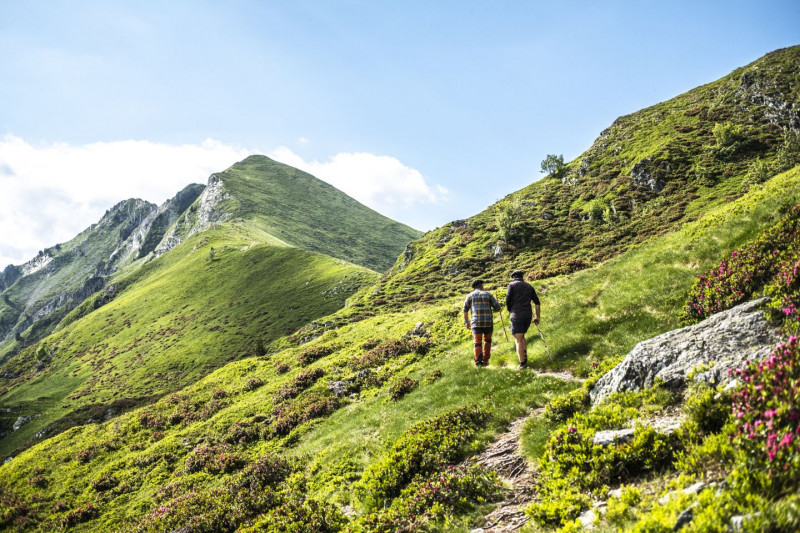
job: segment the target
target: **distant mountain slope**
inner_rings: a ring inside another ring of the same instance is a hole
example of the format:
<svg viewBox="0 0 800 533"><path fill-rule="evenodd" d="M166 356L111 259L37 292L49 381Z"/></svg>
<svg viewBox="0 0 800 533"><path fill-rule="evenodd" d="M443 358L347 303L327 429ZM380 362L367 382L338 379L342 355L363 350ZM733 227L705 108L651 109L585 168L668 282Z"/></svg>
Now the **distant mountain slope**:
<svg viewBox="0 0 800 533"><path fill-rule="evenodd" d="M423 298L432 299L448 294L447 287L463 287L476 275L505 280L512 269L523 268L536 280L593 266L657 235L669 232L702 215L710 208L733 200L761 181L800 162L800 46L775 51L715 82L691 90L670 100L616 119L585 153L544 178L511 195L473 217L438 228L412 244L383 279L377 299L400 305Z"/></svg>
<svg viewBox="0 0 800 533"><path fill-rule="evenodd" d="M44 250L35 258L20 266L9 265L0 276L0 362L12 347L18 349L34 343L48 334L63 317L88 297L105 286L108 278L122 268L152 252L166 230L197 198L204 189L202 185L193 184L188 186L160 207L138 199L126 200L109 209L99 221L68 242ZM15 343L15 338L23 340Z"/></svg>
<svg viewBox="0 0 800 533"><path fill-rule="evenodd" d="M382 272L391 267L408 242L419 237L422 233L390 219L366 207L337 189L311 175L263 156L251 156L226 170L212 176L207 193L216 195L215 201L208 201L199 216L205 221L240 220L251 222L266 232L289 244L342 259Z"/></svg>
<svg viewBox="0 0 800 533"><path fill-rule="evenodd" d="M269 342L339 308L352 292L376 280L377 274L347 262L298 248L266 244L252 238L246 228L223 227L202 232L126 277L119 279L85 302L64 319L62 328L35 346L24 350L4 364L0 385L0 436L0 456L25 443L46 427L37 440L89 419L108 418L131 406L147 402L189 384L230 360L263 355ZM11 426L20 417L31 417L28 423L12 434Z"/></svg>

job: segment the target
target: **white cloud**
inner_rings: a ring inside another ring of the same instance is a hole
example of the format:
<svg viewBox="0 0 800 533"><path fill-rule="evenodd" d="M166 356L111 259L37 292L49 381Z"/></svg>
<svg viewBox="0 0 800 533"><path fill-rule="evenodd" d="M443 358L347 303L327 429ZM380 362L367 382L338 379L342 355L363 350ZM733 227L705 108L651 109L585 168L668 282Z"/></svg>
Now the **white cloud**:
<svg viewBox="0 0 800 533"><path fill-rule="evenodd" d="M18 137L5 135L0 141L0 270L9 263L20 264L34 257L39 250L71 239L100 218L107 209L127 198L138 198L160 204L190 183L206 183L208 175L222 170L252 154L261 152L224 144L210 139L200 144L171 145L140 141L122 141L74 146L61 143L33 145ZM406 166L395 158L364 153L339 153L325 162L307 161L286 147L280 147L267 154L272 158L311 173L381 213L417 227L427 226L422 220L430 216L430 205L446 202L448 190L437 184L430 184L418 170Z"/></svg>
<svg viewBox="0 0 800 533"><path fill-rule="evenodd" d="M220 171L254 152L209 139L201 144L171 145L140 141L124 141L73 146L61 143L34 146L17 137L5 136L0 142L0 269L10 263L19 264L33 257L40 249L69 240L102 216L106 209L127 198L140 198L159 205L190 183L205 183L211 173Z"/></svg>
<svg viewBox="0 0 800 533"><path fill-rule="evenodd" d="M393 157L376 155L368 153L340 153L331 157L329 161L307 161L287 147L283 146L268 153L269 157L307 172L327 182L368 206L392 218L404 219L403 212L407 212L426 204L439 204L447 200L448 190L439 184L431 185L418 170L408 167Z"/></svg>

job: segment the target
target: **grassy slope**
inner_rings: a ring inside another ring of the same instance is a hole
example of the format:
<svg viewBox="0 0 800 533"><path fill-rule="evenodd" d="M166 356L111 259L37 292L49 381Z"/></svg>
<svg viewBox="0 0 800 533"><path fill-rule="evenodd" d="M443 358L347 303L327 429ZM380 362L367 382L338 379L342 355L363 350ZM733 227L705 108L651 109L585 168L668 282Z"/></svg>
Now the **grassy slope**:
<svg viewBox="0 0 800 533"><path fill-rule="evenodd" d="M342 259L382 272L390 267L408 242L419 237L421 232L383 216L324 182L306 173L263 156L251 156L217 175L223 180L225 190L231 193L232 198L220 204L220 208L233 211L235 216L254 222L265 231L290 244Z"/></svg>
<svg viewBox="0 0 800 533"><path fill-rule="evenodd" d="M433 230L411 245L408 256L399 258L393 269L382 279L380 299L399 305L419 299L446 296L453 284L464 283L477 276L505 279L509 271L519 267L528 270L534 280L575 271L594 265L703 215L707 210L743 195L750 186L745 177L756 158L772 164L782 143L787 117L777 117L767 106L753 103L762 93L800 108L800 46L775 51L723 78L656 105L617 119L584 154L567 164L561 179L550 177L537 181L458 225L452 224ZM744 138L725 148L718 144L713 131L718 124L742 128ZM504 241L497 222L500 213L512 209L515 222ZM663 187L658 193L642 185L644 171Z"/></svg>
<svg viewBox="0 0 800 533"><path fill-rule="evenodd" d="M200 234L122 281L126 288L110 303L65 327L44 341L47 350L55 348L55 356L40 373L35 370L36 354L29 348L5 366L19 376L5 383L0 400L8 424L21 415L34 415L34 420L0 442L0 456L29 441L37 431L62 418L59 429L90 418L99 419L132 403L142 402L195 381L226 362L255 354L258 339L265 344L341 307L349 293L376 278L374 273L349 263L295 248L262 244L266 237L259 235L255 243L245 231L228 228ZM77 315L92 310L92 299L73 313ZM211 247L215 250L213 261L208 259Z"/></svg>
<svg viewBox="0 0 800 533"><path fill-rule="evenodd" d="M267 439L234 448L249 460L271 449L291 454L311 454L309 492L342 503L351 501L351 486L365 466L410 425L453 407L477 402L493 412L492 424L477 440L485 440L507 420L544 401L548 396L568 386L555 380L538 378L533 373L502 369L513 358L510 346L501 341L490 369L474 369L470 363L470 347L459 320L460 297L397 312L387 312L327 333L309 345L334 344L340 349L313 364L328 374L298 398L310 393L324 394L327 382L352 375L345 363L365 350L359 346L368 338L398 338L421 320L436 344L427 357L401 357L381 367L389 382L404 374L419 378L441 369L443 377L432 384L422 386L397 403L388 402L385 389L369 390L327 418L303 424L286 437ZM208 419L172 425L161 431L147 430L138 421L145 411L140 410L104 424L76 428L38 445L0 468L4 485L27 497L38 521L48 516L56 499L71 503L93 501L101 510L100 517L79 527L83 530L102 530L135 522L151 509L160 487L172 482L189 451L198 444L219 442L236 422L268 420L275 390L298 374L296 357L301 348L290 348L267 358L253 358L228 364L171 399L146 408L150 416L169 416L181 402L209 406L214 396L223 398ZM578 369L592 359L629 350L635 342L673 327L690 281L699 272L776 220L780 206L800 200L800 168L772 179L739 200L712 210L706 217L670 235L649 242L597 267L548 281L543 293L544 317L543 328L557 357L556 365ZM129 484L128 490L115 495L103 495L88 483L111 469ZM181 477L187 488L202 491L224 484L229 475L199 473ZM532 332L531 357L539 365L550 364ZM30 486L27 481L36 467L50 482L46 487ZM86 464L73 460L82 450L99 449L99 456ZM266 385L248 391L247 380L260 378ZM275 367L278 362L288 363L293 369L282 376Z"/></svg>

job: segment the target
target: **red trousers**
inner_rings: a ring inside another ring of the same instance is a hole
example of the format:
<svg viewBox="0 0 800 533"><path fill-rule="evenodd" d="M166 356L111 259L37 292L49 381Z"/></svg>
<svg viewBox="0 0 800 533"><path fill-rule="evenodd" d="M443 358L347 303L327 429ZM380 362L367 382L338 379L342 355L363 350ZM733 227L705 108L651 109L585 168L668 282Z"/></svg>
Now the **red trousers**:
<svg viewBox="0 0 800 533"><path fill-rule="evenodd" d="M474 357L476 363L488 363L491 355L491 347L492 331L480 333L475 333L473 329L474 347Z"/></svg>

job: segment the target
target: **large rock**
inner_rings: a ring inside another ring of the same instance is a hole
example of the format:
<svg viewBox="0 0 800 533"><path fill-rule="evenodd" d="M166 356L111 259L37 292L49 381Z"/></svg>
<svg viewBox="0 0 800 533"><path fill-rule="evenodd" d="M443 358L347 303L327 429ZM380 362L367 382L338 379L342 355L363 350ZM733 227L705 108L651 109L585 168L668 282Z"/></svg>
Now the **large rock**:
<svg viewBox="0 0 800 533"><path fill-rule="evenodd" d="M768 355L779 340L778 330L770 325L759 309L767 299L763 298L745 303L714 315L699 324L671 331L636 345L623 361L599 380L590 393L592 404L597 403L615 392L639 390L653 386L658 377L668 388L677 389L685 387L689 374L695 371L694 379L714 385L723 384L729 381L728 371L745 365L745 361L763 359Z"/></svg>

